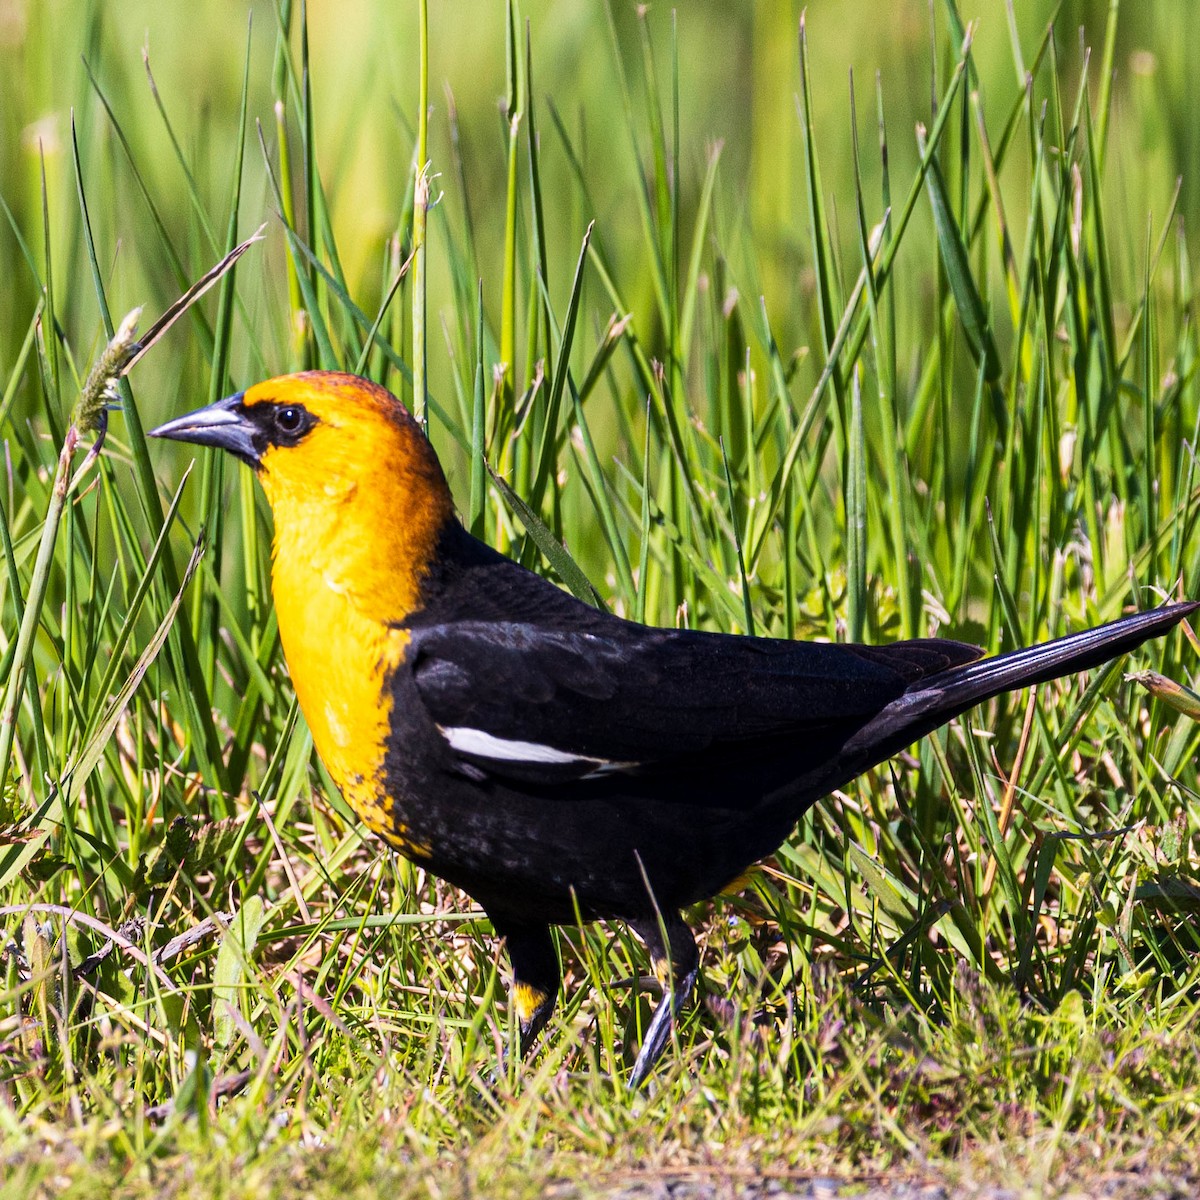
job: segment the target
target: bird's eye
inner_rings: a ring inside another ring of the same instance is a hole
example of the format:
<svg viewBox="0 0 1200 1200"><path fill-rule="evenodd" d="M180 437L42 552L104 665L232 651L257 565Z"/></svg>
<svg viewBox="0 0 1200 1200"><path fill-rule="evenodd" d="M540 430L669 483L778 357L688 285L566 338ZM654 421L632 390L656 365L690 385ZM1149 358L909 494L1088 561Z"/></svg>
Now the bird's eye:
<svg viewBox="0 0 1200 1200"><path fill-rule="evenodd" d="M302 428L304 412L300 407L286 406L276 410L275 417L275 424L282 433L292 434L297 432Z"/></svg>

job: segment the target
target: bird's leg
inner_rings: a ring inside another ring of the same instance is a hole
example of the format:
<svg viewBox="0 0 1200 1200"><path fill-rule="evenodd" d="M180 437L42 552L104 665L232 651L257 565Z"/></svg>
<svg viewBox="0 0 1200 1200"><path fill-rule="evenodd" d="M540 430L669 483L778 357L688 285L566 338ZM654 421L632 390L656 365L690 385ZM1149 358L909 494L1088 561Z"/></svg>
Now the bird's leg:
<svg viewBox="0 0 1200 1200"><path fill-rule="evenodd" d="M493 925L504 938L513 973L509 996L519 1022L519 1047L522 1057L528 1053L554 1011L560 980L560 966L550 930L546 925L517 923L493 918Z"/></svg>
<svg viewBox="0 0 1200 1200"><path fill-rule="evenodd" d="M647 945L655 975L663 986L663 997L656 1009L635 1063L630 1081L630 1088L637 1088L644 1081L664 1050L678 1014L694 988L698 972L699 956L692 933L677 914L663 914L661 924L657 916L641 921L631 922L631 926Z"/></svg>

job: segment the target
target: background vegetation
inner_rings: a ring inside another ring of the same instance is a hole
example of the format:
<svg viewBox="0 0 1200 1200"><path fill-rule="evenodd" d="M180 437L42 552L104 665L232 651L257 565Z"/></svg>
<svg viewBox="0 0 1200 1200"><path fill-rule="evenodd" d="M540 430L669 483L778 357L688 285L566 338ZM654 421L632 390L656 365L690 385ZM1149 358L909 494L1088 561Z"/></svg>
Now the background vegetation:
<svg viewBox="0 0 1200 1200"><path fill-rule="evenodd" d="M0 672L5 694L0 900L6 942L0 1000L0 1151L6 1194L463 1194L631 1186L668 1172L728 1190L765 1176L935 1177L966 1193L998 1179L1041 1195L1104 1178L1134 1192L1188 1185L1200 1102L1195 856L1195 698L1125 680L1128 664L994 703L821 805L744 891L691 914L704 930L705 999L645 1095L621 1084L650 1001L633 987L644 957L624 930L564 931L567 998L538 1059L504 1063L503 972L487 925L460 897L365 838L322 772L292 700L269 605L269 516L246 470L143 439L151 424L271 374L313 365L369 372L423 413L471 528L566 584L640 620L790 636L877 639L940 632L1002 649L1200 590L1194 265L1200 146L1189 103L1200 25L1189 3L820 4L766 5L432 4L428 24L429 238L410 271L421 82L417 4L163 4L1 0L0 9L0 424ZM130 372L100 458L78 471L52 537L55 468L84 375L126 310L145 304L144 324L264 221L266 238ZM1189 631L1139 653L1136 664L1187 685L1196 648Z"/></svg>

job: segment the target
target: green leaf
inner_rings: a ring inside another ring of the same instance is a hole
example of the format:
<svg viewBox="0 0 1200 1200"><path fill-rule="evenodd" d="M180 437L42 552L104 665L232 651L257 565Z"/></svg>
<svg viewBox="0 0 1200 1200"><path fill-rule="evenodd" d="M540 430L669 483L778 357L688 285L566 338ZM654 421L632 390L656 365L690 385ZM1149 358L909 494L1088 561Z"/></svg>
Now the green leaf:
<svg viewBox="0 0 1200 1200"><path fill-rule="evenodd" d="M849 843L847 849L855 865L863 876L869 892L882 908L892 916L906 923L913 919L915 907L911 893L891 877L878 865L877 861L854 843Z"/></svg>
<svg viewBox="0 0 1200 1200"><path fill-rule="evenodd" d="M974 362L984 362L986 378L990 384L999 379L1001 373L1000 360L988 321L986 310L973 276L961 230L953 215L953 210L937 158L931 156L926 174L926 184L930 199L939 249L960 318ZM926 150L923 131L918 132L918 140L922 156Z"/></svg>
<svg viewBox="0 0 1200 1200"><path fill-rule="evenodd" d="M213 972L213 1034L216 1044L223 1047L228 1046L236 1030L233 1014L243 989L253 981L251 963L254 949L266 918L266 909L261 896L251 895L236 914L221 939Z"/></svg>
<svg viewBox="0 0 1200 1200"><path fill-rule="evenodd" d="M530 507L488 464L488 469L493 481L534 542L563 582L576 597L598 608L603 608L601 597L582 570L564 547Z"/></svg>

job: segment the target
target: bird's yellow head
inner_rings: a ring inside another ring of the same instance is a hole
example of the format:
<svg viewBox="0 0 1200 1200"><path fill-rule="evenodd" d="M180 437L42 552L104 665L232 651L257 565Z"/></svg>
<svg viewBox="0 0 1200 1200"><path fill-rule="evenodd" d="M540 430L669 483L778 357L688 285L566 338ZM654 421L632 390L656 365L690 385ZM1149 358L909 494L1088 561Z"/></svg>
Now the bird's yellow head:
<svg viewBox="0 0 1200 1200"><path fill-rule="evenodd" d="M420 582L436 553L438 541L453 516L453 503L442 469L430 444L403 405L385 389L365 379L343 373L315 371L275 378L160 426L151 435L219 447L235 455L255 469L274 514L277 599L282 564L300 564L328 587L353 599L361 610L383 621L398 621L419 605Z"/></svg>

